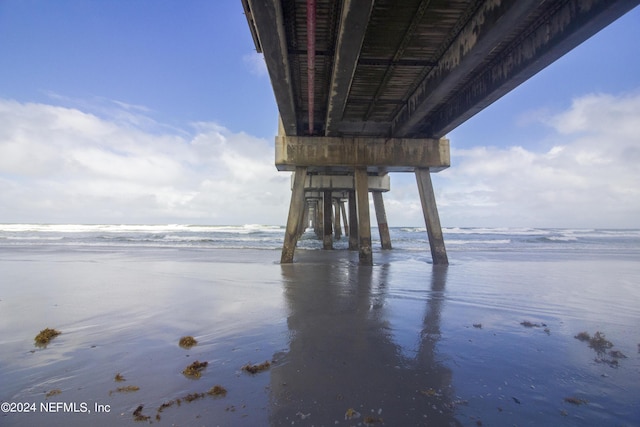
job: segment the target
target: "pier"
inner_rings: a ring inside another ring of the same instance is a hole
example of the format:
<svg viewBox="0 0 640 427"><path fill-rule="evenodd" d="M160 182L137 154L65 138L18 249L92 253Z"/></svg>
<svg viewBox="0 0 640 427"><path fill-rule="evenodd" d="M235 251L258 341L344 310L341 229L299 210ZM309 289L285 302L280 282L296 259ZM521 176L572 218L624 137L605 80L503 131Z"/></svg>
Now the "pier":
<svg viewBox="0 0 640 427"><path fill-rule="evenodd" d="M293 263L296 243L309 217L326 250L332 249L332 239L341 238L342 223L349 233L350 249L358 249L361 265L372 265L369 191L373 198L383 249L392 248L382 195L371 179L388 179L389 173L402 172L415 174L434 264L449 264L430 175L451 166L447 133L516 87L640 3L636 0L476 1L440 2L425 0L305 0L242 0L243 5L256 50L264 54L280 116L279 134L275 141L275 164L279 171L293 172L291 199L281 259L282 263ZM349 214L347 219L344 203L346 199Z"/></svg>

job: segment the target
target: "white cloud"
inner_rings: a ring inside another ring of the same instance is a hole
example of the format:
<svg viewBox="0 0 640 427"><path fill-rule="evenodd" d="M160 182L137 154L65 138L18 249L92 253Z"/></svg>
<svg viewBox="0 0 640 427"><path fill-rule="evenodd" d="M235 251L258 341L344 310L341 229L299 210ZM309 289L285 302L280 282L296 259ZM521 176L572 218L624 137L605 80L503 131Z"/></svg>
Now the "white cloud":
<svg viewBox="0 0 640 427"><path fill-rule="evenodd" d="M154 130L135 128L130 120L125 124L114 119L110 121L76 109L40 104L26 104L0 99L0 222L184 222L237 224L255 222L282 223L286 217L289 196L288 175L278 173L273 165L273 146L268 142L242 133L234 134L211 122L194 124L192 133L167 134Z"/></svg>
<svg viewBox="0 0 640 427"><path fill-rule="evenodd" d="M228 224L257 223L284 224L290 197L289 174L277 172L273 164L273 143L242 133L232 133L216 123L195 123L190 130L173 130L143 119L144 108L124 106L126 112L135 111L141 118L137 127L132 120L120 121L116 112L105 118L74 108L0 100L0 222L96 222L151 223L174 222ZM640 227L640 109L640 93L621 96L591 95L576 99L570 108L558 114L538 115L540 122L553 132L538 147L480 147L452 150L452 167L433 176L441 222L446 226L630 227ZM391 191L384 196L390 226L424 225L414 174L393 174Z"/></svg>
<svg viewBox="0 0 640 427"><path fill-rule="evenodd" d="M452 167L434 176L434 184L442 223L450 225L489 226L596 227L640 227L640 108L640 92L616 97L611 95L588 95L575 100L570 109L554 116L544 115L538 116L555 132L549 141L541 141L540 146L552 146L550 150L542 152L517 146L504 148L484 147L462 150L452 150ZM416 184L406 182L406 189ZM391 210L390 219L397 213ZM392 190L388 197L395 197Z"/></svg>

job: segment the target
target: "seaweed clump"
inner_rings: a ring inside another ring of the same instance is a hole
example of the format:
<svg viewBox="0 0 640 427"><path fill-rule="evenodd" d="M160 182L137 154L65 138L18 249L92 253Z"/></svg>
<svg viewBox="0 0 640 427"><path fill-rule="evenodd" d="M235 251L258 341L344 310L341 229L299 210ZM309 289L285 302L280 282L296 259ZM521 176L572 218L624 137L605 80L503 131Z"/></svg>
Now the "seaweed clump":
<svg viewBox="0 0 640 427"><path fill-rule="evenodd" d="M613 343L607 340L604 333L597 331L594 335L589 341L589 346L599 353L604 353L608 349L613 347Z"/></svg>
<svg viewBox="0 0 640 427"><path fill-rule="evenodd" d="M622 351L616 350L611 350L609 353L610 356L617 359L622 358L626 358L628 357L621 352Z"/></svg>
<svg viewBox="0 0 640 427"><path fill-rule="evenodd" d="M574 336L574 338L578 339L580 341L590 341L591 337L589 333L584 331L583 331Z"/></svg>
<svg viewBox="0 0 640 427"><path fill-rule="evenodd" d="M148 421L150 420L150 416L146 416L142 414L142 411L144 406L141 404L134 410L133 415L135 421Z"/></svg>
<svg viewBox="0 0 640 427"><path fill-rule="evenodd" d="M196 339L194 337L190 336L185 336L180 338L179 342L179 346L185 349L189 349L194 346L198 343Z"/></svg>
<svg viewBox="0 0 640 427"><path fill-rule="evenodd" d="M207 393L208 395L213 396L217 396L221 397L226 396L227 392L227 390L223 387L219 385L216 385L210 389Z"/></svg>
<svg viewBox="0 0 640 427"><path fill-rule="evenodd" d="M46 393L45 397L48 398L62 393L63 392L59 389L53 389Z"/></svg>
<svg viewBox="0 0 640 427"><path fill-rule="evenodd" d="M242 367L242 370L252 374L255 374L266 370L270 368L271 364L269 361L262 362L264 363L254 365L248 364Z"/></svg>
<svg viewBox="0 0 640 427"><path fill-rule="evenodd" d="M205 397L205 394L203 393L191 393L183 397L183 399L187 402L191 402Z"/></svg>
<svg viewBox="0 0 640 427"><path fill-rule="evenodd" d="M128 393L135 392L140 390L140 387L131 385L133 386L120 387L115 390L110 390L109 393L110 397L114 392L119 393Z"/></svg>
<svg viewBox="0 0 640 427"><path fill-rule="evenodd" d="M622 359L627 357L619 350L610 350L608 353L611 359L606 358L607 350L612 348L614 345L611 341L607 340L605 334L599 331L598 331L592 336L586 332L581 332L573 337L584 342L588 342L589 347L596 351L598 357L594 360L598 363L605 363L612 367L617 367L619 363L618 359Z"/></svg>
<svg viewBox="0 0 640 427"><path fill-rule="evenodd" d="M173 405L181 406L181 402L192 402L206 397L207 395L213 397L221 397L226 396L227 390L223 387L219 385L215 385L215 386L205 393L191 393L184 396L180 398L163 403L157 408L155 419L160 422L161 418L161 414L165 409L175 406Z"/></svg>
<svg viewBox="0 0 640 427"><path fill-rule="evenodd" d="M136 386L127 386L125 387L120 387L116 389L116 392L125 393L139 391L140 389L140 387Z"/></svg>
<svg viewBox="0 0 640 427"><path fill-rule="evenodd" d="M207 361L201 362L200 362L196 360L196 361L191 364L185 368L182 372L184 375L189 377L196 378L200 378L202 370L203 370L207 367L208 363Z"/></svg>
<svg viewBox="0 0 640 427"><path fill-rule="evenodd" d="M541 324L531 322L527 320L524 321L519 324L525 327L530 328L546 327L547 325L544 323L539 323Z"/></svg>
<svg viewBox="0 0 640 427"><path fill-rule="evenodd" d="M164 411L164 409L171 407L176 403L179 407L181 404L181 399L176 399L178 400L172 400L168 402L163 403L158 407L155 418L157 421L161 421L161 417L160 413Z"/></svg>
<svg viewBox="0 0 640 427"><path fill-rule="evenodd" d="M587 400L581 399L574 397L565 397L564 400L565 402L573 404L578 406L583 404L588 403Z"/></svg>
<svg viewBox="0 0 640 427"><path fill-rule="evenodd" d="M114 381L118 382L122 382L127 380L119 373L117 373L114 378Z"/></svg>
<svg viewBox="0 0 640 427"><path fill-rule="evenodd" d="M55 329L50 328L46 328L42 330L36 335L35 340L37 346L46 346L50 341L52 339L61 334L61 332Z"/></svg>

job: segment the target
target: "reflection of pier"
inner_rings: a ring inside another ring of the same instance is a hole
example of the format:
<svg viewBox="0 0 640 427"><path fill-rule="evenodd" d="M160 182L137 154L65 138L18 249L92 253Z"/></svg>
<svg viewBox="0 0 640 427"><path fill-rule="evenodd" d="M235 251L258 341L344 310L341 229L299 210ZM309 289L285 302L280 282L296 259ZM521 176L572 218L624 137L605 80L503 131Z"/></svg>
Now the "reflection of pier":
<svg viewBox="0 0 640 427"><path fill-rule="evenodd" d="M305 425L345 425L345 413L350 407L361 413L361 417L346 424L353 425L364 421L364 417L382 418L385 425L458 425L452 411L454 396L451 386L452 372L440 362L436 349L440 334L440 321L446 277L446 267L434 267L430 278L431 286L425 304L422 325L416 325L422 333L416 335L416 347L404 348L394 340L397 326L390 323L388 283L393 283L393 265L383 265L369 270L347 263L328 270L323 263L306 262L285 266L282 270L286 301L289 307L288 323L291 339L287 354L276 357L282 362L271 369L272 425L290 425L293 420L298 425L300 421L296 414L311 414Z"/></svg>

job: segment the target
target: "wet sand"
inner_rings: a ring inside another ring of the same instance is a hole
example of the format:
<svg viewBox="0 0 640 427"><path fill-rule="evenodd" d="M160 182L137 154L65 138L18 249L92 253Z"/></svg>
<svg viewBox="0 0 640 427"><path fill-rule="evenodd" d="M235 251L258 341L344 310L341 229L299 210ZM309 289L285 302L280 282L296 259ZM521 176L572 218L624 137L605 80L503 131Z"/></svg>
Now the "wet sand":
<svg viewBox="0 0 640 427"><path fill-rule="evenodd" d="M447 269L430 266L427 254L415 252L374 252L375 267L358 267L357 254L344 251L298 251L295 265L279 266L279 251L170 249L78 250L59 248L0 251L0 401L36 404L36 413L0 413L0 426L125 425L153 424L190 426L328 425L603 425L632 426L640 420L640 329L640 267L637 260L617 257L480 254L458 254ZM573 337L581 331L604 333L614 346L602 354ZM34 346L34 336L47 326L63 332L44 348ZM186 378L181 372L195 360L209 362L199 379ZM270 369L254 375L243 371L242 366L270 361ZM199 344L188 350L178 347L179 338L194 335ZM226 396L200 396L216 384L228 390ZM133 413L142 404L139 414L150 417L149 421L135 421ZM73 405L78 412L64 412L57 402ZM139 391L117 392L118 387L137 386ZM619 350L626 358L613 358L608 351ZM110 407L108 412L96 413L96 404ZM41 403L60 412L42 412ZM113 380L118 372L126 379L123 383ZM199 398L187 403L188 394ZM164 402L172 405L158 412Z"/></svg>

